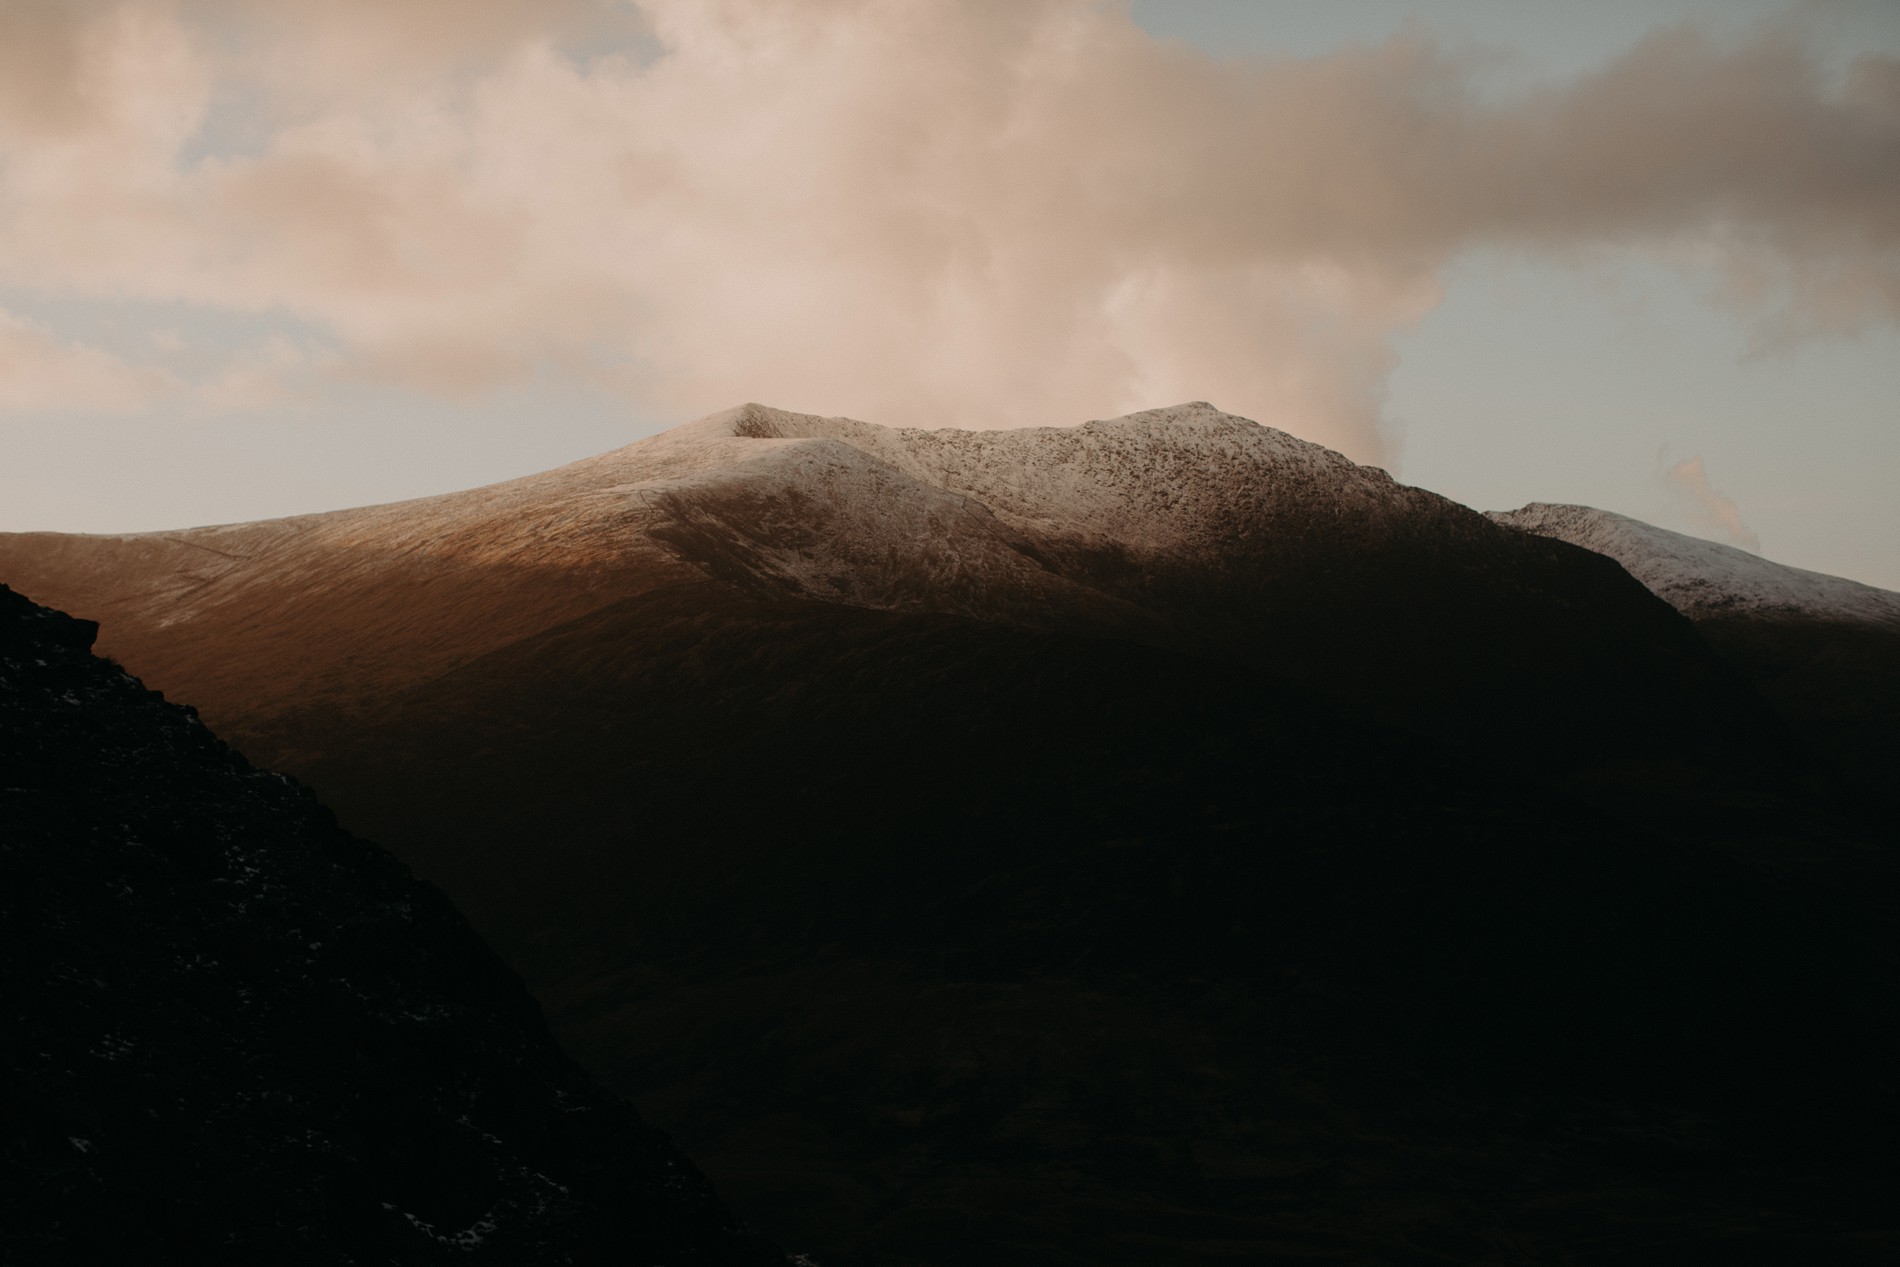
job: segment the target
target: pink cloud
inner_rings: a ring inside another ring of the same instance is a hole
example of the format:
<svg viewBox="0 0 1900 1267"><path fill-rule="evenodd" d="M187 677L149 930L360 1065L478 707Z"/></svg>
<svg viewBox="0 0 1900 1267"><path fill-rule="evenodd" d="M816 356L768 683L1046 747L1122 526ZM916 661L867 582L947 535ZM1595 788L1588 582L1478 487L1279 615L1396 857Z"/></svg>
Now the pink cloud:
<svg viewBox="0 0 1900 1267"><path fill-rule="evenodd" d="M1673 465L1664 472L1664 481L1675 492L1703 530L1718 533L1731 543L1755 553L1760 553L1760 542L1757 535L1742 519L1736 503L1713 488L1705 471L1702 459L1699 455Z"/></svg>
<svg viewBox="0 0 1900 1267"><path fill-rule="evenodd" d="M128 295L288 313L321 329L341 349L342 371L459 395L523 378L548 365L610 385L649 409L682 415L749 398L895 423L984 426L1075 420L1199 397L1376 461L1384 454L1379 416L1394 338L1437 304L1447 262L1473 245L1649 250L1715 277L1727 298L1794 333L1855 328L1900 317L1900 62L1870 57L1837 89L1785 30L1726 47L1689 28L1659 33L1591 76L1510 103L1487 100L1462 56L1415 36L1315 59L1223 61L1144 35L1118 6L1073 0L768 3L764 0L656 0L612 21L596 5L424 4L27 5L5 58L57 71L69 94L0 93L0 281L75 295ZM183 162L180 154L236 100L266 115L257 152ZM577 55L633 23L652 33L658 56Z"/></svg>
<svg viewBox="0 0 1900 1267"><path fill-rule="evenodd" d="M42 327L0 310L0 412L29 413L76 411L126 412L138 409L179 388L175 379L161 370L130 364L98 348L64 340Z"/></svg>

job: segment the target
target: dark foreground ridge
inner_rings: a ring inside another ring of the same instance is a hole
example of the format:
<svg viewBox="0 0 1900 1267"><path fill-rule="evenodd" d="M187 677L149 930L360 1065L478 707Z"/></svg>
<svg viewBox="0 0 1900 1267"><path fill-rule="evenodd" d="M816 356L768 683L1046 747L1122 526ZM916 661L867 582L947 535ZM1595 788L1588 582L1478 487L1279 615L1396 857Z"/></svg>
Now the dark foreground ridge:
<svg viewBox="0 0 1900 1267"><path fill-rule="evenodd" d="M442 897L382 850L344 833L306 790L285 777L254 769L196 720L89 650L96 629L0 587L0 1150L0 1260L12 1265L91 1263L228 1263L773 1264L784 1257L736 1222L676 1148L572 1064L549 1039L535 1002Z"/></svg>

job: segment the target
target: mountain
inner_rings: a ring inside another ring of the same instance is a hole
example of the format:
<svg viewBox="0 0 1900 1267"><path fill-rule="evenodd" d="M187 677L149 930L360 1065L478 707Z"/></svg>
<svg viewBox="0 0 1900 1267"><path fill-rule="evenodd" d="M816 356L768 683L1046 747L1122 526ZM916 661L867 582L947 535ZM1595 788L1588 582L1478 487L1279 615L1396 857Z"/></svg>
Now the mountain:
<svg viewBox="0 0 1900 1267"><path fill-rule="evenodd" d="M1071 428L925 433L746 406L549 473L463 494L333 514L168 534L0 537L0 572L102 622L102 645L262 758L310 782L344 820L441 885L527 981L582 1062L679 1138L744 1216L829 1267L868 1263L1558 1262L1879 1257L1900 1051L1900 873L1882 825L1834 803L1785 721L1691 623L1607 556L1508 526L1280 432L1194 404Z"/></svg>
<svg viewBox="0 0 1900 1267"><path fill-rule="evenodd" d="M24 587L101 620L105 647L165 689L183 692L260 760L300 762L310 714L342 716L571 621L683 585L714 584L722 593L902 613L932 612L1016 628L1105 636L1227 660L1390 723L1481 741L1500 712L1561 709L1567 725L1546 741L1624 748L1667 720L1650 711L1685 704L1703 720L1743 703L1698 641L1618 570L1590 554L1527 541L1467 509L1295 438L1196 403L1077 427L1000 432L912 431L744 406L556 471L458 495L270 522L131 536L16 534L0 537L0 569Z"/></svg>
<svg viewBox="0 0 1900 1267"><path fill-rule="evenodd" d="M786 1260L726 1213L688 1161L557 1050L528 994L439 895L381 850L344 833L303 787L250 766L182 709L88 651L96 629L0 587L0 1067L4 1069L0 1257L15 1265L93 1262L566 1264L641 1261L762 1266Z"/></svg>
<svg viewBox="0 0 1900 1267"><path fill-rule="evenodd" d="M1900 763L1900 593L1778 564L1747 551L1665 530L1624 516L1587 507L1537 503L1491 516L1500 523L1597 551L1616 560L1637 579L1695 623L1699 632L1771 702L1793 729L1864 790L1878 796Z"/></svg>

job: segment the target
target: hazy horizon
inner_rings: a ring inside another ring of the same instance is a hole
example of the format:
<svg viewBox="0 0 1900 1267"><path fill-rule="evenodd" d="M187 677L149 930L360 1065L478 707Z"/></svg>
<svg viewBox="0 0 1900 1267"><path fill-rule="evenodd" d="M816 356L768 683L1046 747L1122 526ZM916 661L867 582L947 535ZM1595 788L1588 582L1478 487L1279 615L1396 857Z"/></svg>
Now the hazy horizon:
<svg viewBox="0 0 1900 1267"><path fill-rule="evenodd" d="M120 532L306 513L472 487L588 456L744 400L897 426L1068 425L1195 398L1321 443L1481 509L1577 501L1758 551L1778 561L1899 589L1900 357L1900 16L1881 4L1563 6L1177 3L704 3L204 3L21 3L0 16L0 434L0 529Z"/></svg>

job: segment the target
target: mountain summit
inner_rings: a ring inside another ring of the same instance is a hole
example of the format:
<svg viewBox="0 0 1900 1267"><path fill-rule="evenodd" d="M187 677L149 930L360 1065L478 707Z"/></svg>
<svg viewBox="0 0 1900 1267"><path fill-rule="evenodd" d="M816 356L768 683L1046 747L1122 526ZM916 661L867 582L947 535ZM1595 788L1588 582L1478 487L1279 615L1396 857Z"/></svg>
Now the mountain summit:
<svg viewBox="0 0 1900 1267"><path fill-rule="evenodd" d="M1503 708L1518 716L1563 712L1552 741L1618 747L1656 729L1682 692L1661 690L1653 675L1675 676L1705 718L1749 706L1720 684L1721 669L1668 609L1598 555L1535 539L1322 448L1198 402L1075 427L1006 431L908 430L745 405L547 473L454 495L268 522L126 536L0 535L0 571L28 590L101 620L102 648L201 706L209 719L269 761L304 740L272 733L279 716L327 711L341 717L587 614L688 584L756 599L955 616L1008 627L1127 640L1230 661L1327 701L1421 731L1481 739ZM1585 661L1612 673L1600 680L1571 672Z"/></svg>

